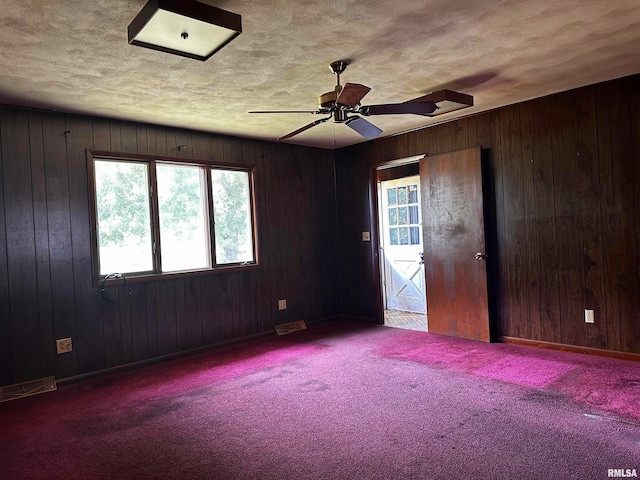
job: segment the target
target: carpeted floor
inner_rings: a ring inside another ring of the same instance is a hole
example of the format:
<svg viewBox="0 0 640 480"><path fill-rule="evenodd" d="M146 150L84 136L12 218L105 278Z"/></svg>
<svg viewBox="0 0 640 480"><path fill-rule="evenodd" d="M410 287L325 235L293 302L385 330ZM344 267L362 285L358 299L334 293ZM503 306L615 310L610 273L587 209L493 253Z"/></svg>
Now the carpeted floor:
<svg viewBox="0 0 640 480"><path fill-rule="evenodd" d="M150 367L61 387L55 392L0 404L0 477L4 479L378 479L606 479L609 469L635 469L640 475L640 363L508 345L471 342L416 331L333 322L281 337L261 338Z"/></svg>

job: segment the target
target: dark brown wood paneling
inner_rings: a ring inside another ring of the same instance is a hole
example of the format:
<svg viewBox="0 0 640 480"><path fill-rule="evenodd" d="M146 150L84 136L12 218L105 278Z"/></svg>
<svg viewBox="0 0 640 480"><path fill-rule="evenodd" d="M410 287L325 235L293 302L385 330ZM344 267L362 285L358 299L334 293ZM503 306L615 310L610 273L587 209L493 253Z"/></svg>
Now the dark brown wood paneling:
<svg viewBox="0 0 640 480"><path fill-rule="evenodd" d="M526 311L527 325L530 338L536 340L541 339L540 320L539 268L538 223L538 215L536 210L534 176L534 165L532 139L532 103L521 104L520 113L520 129L523 183L525 235L525 246L526 275L524 287L526 298Z"/></svg>
<svg viewBox="0 0 640 480"><path fill-rule="evenodd" d="M266 151L270 174L269 190L270 194L267 206L269 223L271 227L268 234L268 262L275 267L271 269L270 282L272 286L272 293L274 300L271 306L275 325L289 322L289 310L279 311L277 307L279 299L287 299L288 294L287 271L286 267L289 263L285 214L288 210L287 195L288 186L283 178L281 152L281 146L275 144L267 146Z"/></svg>
<svg viewBox="0 0 640 480"><path fill-rule="evenodd" d="M210 321L216 322L216 334L215 341L225 341L234 338L234 321L233 298L233 289L235 282L235 277L241 273L233 273L228 275L219 275L215 276L214 287L210 293L214 299L216 307L215 311L215 315ZM240 322L240 318L236 318Z"/></svg>
<svg viewBox="0 0 640 480"><path fill-rule="evenodd" d="M497 255L498 276L494 279L496 283L495 287L496 303L498 315L495 329L500 336L504 335L512 329L510 322L510 303L505 301L508 296L508 277L506 256L508 252L504 248L506 236L505 201L504 190L505 174L502 145L501 146L502 134L501 130L502 124L501 118L507 114L503 109L490 113L491 137L490 141L493 147L490 156L485 159L489 162L493 183L492 181L495 210L493 214L495 218L495 232L499 248L492 255Z"/></svg>
<svg viewBox="0 0 640 480"><path fill-rule="evenodd" d="M10 137L2 132L0 128L0 381L3 384L13 384L15 379L12 338L12 321L9 300L9 287L6 232L4 193L4 163L2 143L4 136L4 141L10 141ZM0 112L2 116L6 112Z"/></svg>
<svg viewBox="0 0 640 480"><path fill-rule="evenodd" d="M619 342L614 340L619 338L618 328L614 326L617 315L618 306L616 289L615 272L617 268L617 252L615 248L616 230L614 210L614 190L611 151L611 138L609 126L609 89L607 83L593 87L595 91L597 136L598 160L598 171L600 187L600 209L602 216L601 232L603 244L609 248L603 248L603 277L605 301L605 309L602 314L605 319L606 349L619 350ZM615 343L610 343L613 338Z"/></svg>
<svg viewBox="0 0 640 480"><path fill-rule="evenodd" d="M272 175L267 175L265 171L270 171L270 155L266 146L262 145L261 150L260 168L256 173L255 183L257 190L256 200L257 228L264 233L258 236L259 260L264 267L260 273L261 282L260 291L261 303L259 321L259 330L264 331L273 329L275 325L275 311L273 302L276 297L275 286L273 282L275 269L271 238L274 236L272 230L263 228L262 225L271 225L270 209L272 204L271 193L271 183Z"/></svg>
<svg viewBox="0 0 640 480"><path fill-rule="evenodd" d="M251 271L234 273L231 277L232 282L231 287L232 308L233 314L232 338L237 338L249 335L256 330L256 307L257 293L255 272Z"/></svg>
<svg viewBox="0 0 640 480"><path fill-rule="evenodd" d="M577 345L584 345L585 338L583 305L584 299L581 284L583 276L581 259L582 239L575 233L581 231L580 218L580 209L579 166L578 161L575 104L575 92L568 92L552 97L551 118L555 207L555 223L558 259L561 334L561 343Z"/></svg>
<svg viewBox="0 0 640 480"><path fill-rule="evenodd" d="M109 123L109 135L110 145L108 150L115 152L122 152L122 122L114 120L110 120Z"/></svg>
<svg viewBox="0 0 640 480"><path fill-rule="evenodd" d="M310 197L309 180L307 176L308 169L304 168L304 163L310 161L302 155L300 151L296 151L292 168L283 169L283 183L282 188L297 201L282 208L283 212L288 211L289 218L294 220L285 222L287 248L282 254L287 256L291 268L288 275L282 278L287 294L287 306L290 321L307 318L305 311L305 304L310 301L309 268L308 260L311 241L307 222L300 222L294 221L304 217L311 209L309 202Z"/></svg>
<svg viewBox="0 0 640 480"><path fill-rule="evenodd" d="M200 313L202 328L202 343L206 345L220 341L221 336L220 333L221 329L218 314L220 307L217 301L218 279L218 275L202 277L201 283L200 300Z"/></svg>
<svg viewBox="0 0 640 480"><path fill-rule="evenodd" d="M38 303L33 299L38 298L33 208L30 155L29 119L26 111L13 110L4 112L0 118L0 127L6 140L2 144L5 213L7 264L9 287L9 300L12 321L11 326L15 380L19 382L28 380L34 371L41 377L42 371L39 330Z"/></svg>
<svg viewBox="0 0 640 480"><path fill-rule="evenodd" d="M176 326L176 351L183 351L187 349L187 341L186 318L185 319L186 312L185 289L185 279L181 278L175 280L175 304Z"/></svg>
<svg viewBox="0 0 640 480"><path fill-rule="evenodd" d="M526 233L524 207L524 197L521 146L520 106L513 106L501 110L499 118L500 152L501 165L497 167L503 171L501 187L496 197L502 197L502 205L497 212L498 217L502 213L505 217L498 237L504 246L501 250L501 275L504 290L501 298L510 298L501 313L505 316L504 332L511 336L528 338L530 334L529 322L519 321L528 317L525 286L527 273L526 264Z"/></svg>
<svg viewBox="0 0 640 480"><path fill-rule="evenodd" d="M343 312L347 315L377 320L378 308L375 301L375 287L379 280L376 276L373 262L376 257L372 254L370 242L363 242L361 232L371 230L371 222L369 206L376 193L371 191L370 180L373 173L367 159L352 154L358 150L351 148L337 153L335 165L336 171L336 185L338 193L337 212L339 239L340 292ZM393 151L391 159L398 158ZM380 163L377 158L370 163Z"/></svg>
<svg viewBox="0 0 640 480"><path fill-rule="evenodd" d="M185 313L186 337L186 349L190 349L199 347L203 345L202 330L202 315L200 307L201 301L201 294L200 290L201 284L201 277L191 277L185 280L184 291Z"/></svg>
<svg viewBox="0 0 640 480"><path fill-rule="evenodd" d="M630 80L628 85L630 101L629 110L631 117L632 157L636 165L635 188L636 235L637 257L637 266L638 282L640 283L640 167L637 166L640 161L640 113L640 86L638 81ZM628 351L636 352L640 352L640 307L628 321L628 326L626 330L626 343ZM636 298L640 298L640 286L637 291Z"/></svg>
<svg viewBox="0 0 640 480"><path fill-rule="evenodd" d="M72 255L71 222L69 206L71 201L69 186L69 176L66 151L66 124L64 116L49 114L44 119L44 140L47 212L50 250L50 268L52 292L52 306L54 339L69 337L76 339L78 334L75 304L75 294ZM71 352L56 356L56 376L63 377L78 374L77 348Z"/></svg>
<svg viewBox="0 0 640 480"><path fill-rule="evenodd" d="M165 281L156 282L155 287L156 287L157 303L155 312L158 328L157 332L158 350L158 355L165 355L176 352L178 348L178 328L176 310L176 284L175 280L167 280Z"/></svg>
<svg viewBox="0 0 640 480"><path fill-rule="evenodd" d="M136 125L128 122L123 122L120 129L120 143L122 152L128 152L139 153L138 144L137 134L137 130Z"/></svg>
<svg viewBox="0 0 640 480"><path fill-rule="evenodd" d="M125 309L128 305L128 315L131 320L131 332L132 344L131 361L138 361L146 359L150 357L150 353L147 324L147 288L146 284L133 284L128 286L127 301L125 304Z"/></svg>
<svg viewBox="0 0 640 480"><path fill-rule="evenodd" d="M452 122L453 132L453 150L463 150L469 148L468 127L469 121L468 117L463 119L457 120Z"/></svg>
<svg viewBox="0 0 640 480"><path fill-rule="evenodd" d="M315 264L315 271L319 281L312 283L316 290L316 297L315 304L319 310L319 317L325 318L336 314L332 307L340 296L339 281L335 273L338 269L338 261L336 211L335 194L332 195L334 184L334 163L324 155L319 155L313 161L311 177L313 188L313 199L311 203L313 211L313 216L319 220L313 224L311 251L319 253L316 255L309 255L309 259Z"/></svg>
<svg viewBox="0 0 640 480"><path fill-rule="evenodd" d="M147 323L147 342L149 354L149 357L155 357L159 355L158 324L158 319L157 286L157 282L150 282L146 284L146 315L145 315Z"/></svg>
<svg viewBox="0 0 640 480"><path fill-rule="evenodd" d="M549 97L532 103L532 148L534 165L533 172L535 206L537 219L538 257L539 261L538 268L539 273L540 331L543 340L557 343L561 341L558 287L557 246L555 224L555 207L552 146L550 125L551 117L551 101Z"/></svg>
<svg viewBox="0 0 640 480"><path fill-rule="evenodd" d="M589 347L603 349L607 348L606 321L606 298L604 290L604 278L602 233L601 196L597 128L597 112L594 87L579 90L576 94L576 106L580 179L581 217L581 236L583 240L583 256L582 260L584 276L584 305L586 309L592 309L598 321L590 325L585 323L585 345Z"/></svg>
<svg viewBox="0 0 640 480"><path fill-rule="evenodd" d="M37 280L39 325L40 333L40 347L42 359L42 376L51 376L55 374L55 343L53 331L52 305L48 224L46 204L46 184L43 143L43 116L40 112L30 111L29 116L30 150L32 183L36 266Z"/></svg>
<svg viewBox="0 0 640 480"><path fill-rule="evenodd" d="M437 126L437 132L435 145L431 145L428 150L430 155L440 154L455 151L454 134L455 130L454 126L454 122L449 122Z"/></svg>
<svg viewBox="0 0 640 480"><path fill-rule="evenodd" d="M609 325L613 327L608 333L618 330L617 350L628 351L638 342L635 336L640 309L638 291L638 254L637 250L635 196L639 159L632 158L631 120L629 82L625 79L610 83L609 97L611 148L612 167L614 192L615 224L617 228L617 241L615 245L617 256L617 265L615 278L617 305L616 319Z"/></svg>

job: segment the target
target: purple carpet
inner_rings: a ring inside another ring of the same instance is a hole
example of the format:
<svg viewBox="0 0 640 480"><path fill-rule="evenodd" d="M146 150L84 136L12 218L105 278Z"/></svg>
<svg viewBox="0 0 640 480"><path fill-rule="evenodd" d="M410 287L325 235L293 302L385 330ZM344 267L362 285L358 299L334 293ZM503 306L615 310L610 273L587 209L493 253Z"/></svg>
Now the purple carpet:
<svg viewBox="0 0 640 480"><path fill-rule="evenodd" d="M345 323L329 323L281 337L266 337L135 370L62 387L54 392L0 404L0 479L509 479L609 479L609 468L640 472L640 363L502 344L484 344L413 331Z"/></svg>

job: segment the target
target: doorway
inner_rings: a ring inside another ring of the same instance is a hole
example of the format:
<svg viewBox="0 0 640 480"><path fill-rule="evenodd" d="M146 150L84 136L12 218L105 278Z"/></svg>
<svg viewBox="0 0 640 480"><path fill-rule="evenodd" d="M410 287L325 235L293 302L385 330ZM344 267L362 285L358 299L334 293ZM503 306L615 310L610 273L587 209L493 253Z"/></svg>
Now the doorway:
<svg viewBox="0 0 640 480"><path fill-rule="evenodd" d="M425 275L422 257L423 251L422 216L421 211L420 178L418 174L409 176L378 181L378 204L380 241L381 279L384 308L384 325L414 330L427 331Z"/></svg>
<svg viewBox="0 0 640 480"><path fill-rule="evenodd" d="M478 147L429 157L423 156L395 168L388 164L375 167L378 220L377 229L380 289L384 325L393 325L395 317L412 314L422 316L418 323L431 332L486 342L490 342L483 202L481 156L481 149Z"/></svg>

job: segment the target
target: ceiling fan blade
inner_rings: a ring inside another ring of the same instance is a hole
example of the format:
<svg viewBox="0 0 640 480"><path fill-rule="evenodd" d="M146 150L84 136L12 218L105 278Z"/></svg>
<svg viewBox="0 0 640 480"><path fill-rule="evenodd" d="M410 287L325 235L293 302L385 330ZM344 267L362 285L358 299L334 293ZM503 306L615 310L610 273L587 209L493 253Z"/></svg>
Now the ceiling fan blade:
<svg viewBox="0 0 640 480"><path fill-rule="evenodd" d="M316 114L325 113L317 110L313 111L291 110L270 110L268 111L250 111L247 113L252 114L277 113L290 113L311 114Z"/></svg>
<svg viewBox="0 0 640 480"><path fill-rule="evenodd" d="M397 104L386 104L366 106L360 108L359 112L365 116L372 115L403 114L431 115L437 108L436 102L430 101L426 101L424 102L409 102Z"/></svg>
<svg viewBox="0 0 640 480"><path fill-rule="evenodd" d="M278 140L282 140L290 138L303 132L315 126L325 122L332 118L330 115L329 117L320 119L315 121L300 128L282 137L278 138Z"/></svg>
<svg viewBox="0 0 640 480"><path fill-rule="evenodd" d="M355 116L350 118L344 123L348 126L368 140L378 137L383 131L373 124L367 120L359 116Z"/></svg>
<svg viewBox="0 0 640 480"><path fill-rule="evenodd" d="M371 88L364 85L352 83L346 83L339 94L337 98L336 103L341 105L353 107L358 104L371 89Z"/></svg>

